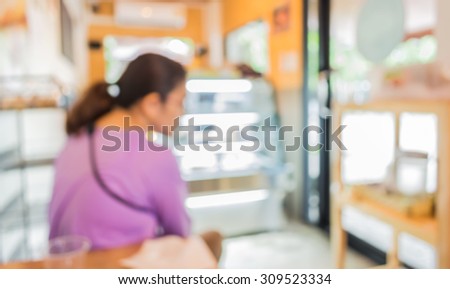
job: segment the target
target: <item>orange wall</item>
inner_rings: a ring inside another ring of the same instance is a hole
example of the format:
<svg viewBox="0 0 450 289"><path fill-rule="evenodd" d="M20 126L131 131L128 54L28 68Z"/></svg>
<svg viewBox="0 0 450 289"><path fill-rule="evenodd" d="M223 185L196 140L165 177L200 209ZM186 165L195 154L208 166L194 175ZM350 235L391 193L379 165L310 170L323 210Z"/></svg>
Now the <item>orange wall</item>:
<svg viewBox="0 0 450 289"><path fill-rule="evenodd" d="M187 8L187 25L182 29L161 29L134 27L130 27L111 25L91 25L88 29L88 39L102 42L104 37L109 35L122 36L151 37L187 37L192 39L196 43L204 43L203 20L203 11L199 8ZM105 75L105 67L104 54L102 49L98 50L89 50L89 75L88 80L90 84L96 81L103 80ZM200 60L195 58L193 65L194 67L200 65Z"/></svg>
<svg viewBox="0 0 450 289"><path fill-rule="evenodd" d="M223 0L223 26L225 35L229 32L242 26L249 22L257 20L265 20L270 26L269 42L270 64L270 70L268 77L279 90L297 88L301 86L302 80L302 60L301 56L302 52L302 5L300 0ZM273 33L272 28L272 15L275 8L286 3L290 2L291 7L290 14L290 28L285 31L277 33ZM298 70L295 72L285 72L280 69L280 59L284 53L294 52L298 52L299 58Z"/></svg>

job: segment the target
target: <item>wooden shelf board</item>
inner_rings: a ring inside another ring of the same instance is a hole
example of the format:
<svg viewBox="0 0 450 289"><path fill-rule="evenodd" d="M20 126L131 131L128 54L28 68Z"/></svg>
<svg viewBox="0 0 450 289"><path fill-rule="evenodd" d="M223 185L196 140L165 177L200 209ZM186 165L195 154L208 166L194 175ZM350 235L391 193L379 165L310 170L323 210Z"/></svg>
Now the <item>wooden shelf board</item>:
<svg viewBox="0 0 450 289"><path fill-rule="evenodd" d="M405 112L422 111L441 110L439 109L450 105L450 98L408 98L385 98L372 100L366 103L358 104L354 103L350 103L336 104L335 108L341 110L350 110L354 111L365 110L378 111L376 110L389 111L395 111L397 110Z"/></svg>
<svg viewBox="0 0 450 289"><path fill-rule="evenodd" d="M343 200L343 206L347 205L353 207L390 225L402 232L408 233L431 244L436 247L437 243L437 238L438 226L436 218L430 217L409 217L401 213L372 202L360 200L350 197L348 197Z"/></svg>

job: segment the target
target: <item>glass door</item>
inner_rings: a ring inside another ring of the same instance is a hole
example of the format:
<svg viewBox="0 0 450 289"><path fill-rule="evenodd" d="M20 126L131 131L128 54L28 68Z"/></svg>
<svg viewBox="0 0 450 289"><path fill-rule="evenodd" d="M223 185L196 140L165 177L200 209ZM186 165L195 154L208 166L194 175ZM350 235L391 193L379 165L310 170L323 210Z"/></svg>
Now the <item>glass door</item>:
<svg viewBox="0 0 450 289"><path fill-rule="evenodd" d="M303 99L304 127L309 129L304 131L303 139L307 145L303 155L304 184L303 219L307 222L325 229L329 228L329 216L330 156L328 139L331 121L330 113L331 101L330 78L330 38L329 31L330 9L330 0L304 0L304 7L304 82Z"/></svg>

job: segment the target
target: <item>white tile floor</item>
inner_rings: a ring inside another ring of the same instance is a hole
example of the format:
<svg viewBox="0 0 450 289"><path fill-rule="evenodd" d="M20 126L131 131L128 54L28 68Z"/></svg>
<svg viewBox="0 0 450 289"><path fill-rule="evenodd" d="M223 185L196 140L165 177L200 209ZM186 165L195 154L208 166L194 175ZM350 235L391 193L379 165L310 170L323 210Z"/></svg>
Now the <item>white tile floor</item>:
<svg viewBox="0 0 450 289"><path fill-rule="evenodd" d="M220 268L235 269L325 269L334 268L331 251L329 238L325 233L318 229L300 224L290 224L285 230L276 232L268 232L259 234L226 239L224 242L224 250ZM376 265L369 259L349 249L347 256L347 268L368 268Z"/></svg>

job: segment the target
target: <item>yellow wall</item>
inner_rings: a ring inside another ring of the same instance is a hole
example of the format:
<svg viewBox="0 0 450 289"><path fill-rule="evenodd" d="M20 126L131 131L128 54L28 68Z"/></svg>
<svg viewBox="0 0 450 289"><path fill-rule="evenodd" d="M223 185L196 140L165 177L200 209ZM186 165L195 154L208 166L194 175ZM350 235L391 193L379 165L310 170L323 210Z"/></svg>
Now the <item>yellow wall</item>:
<svg viewBox="0 0 450 289"><path fill-rule="evenodd" d="M229 32L242 26L249 22L257 20L265 20L270 26L269 46L270 60L270 70L268 77L274 84L277 89L282 90L301 87L302 77L302 61L301 57L302 49L302 8L301 0L223 0L223 26L225 35ZM291 6L290 17L291 21L289 30L278 33L273 33L272 28L272 16L275 8L288 2L290 2ZM298 52L299 58L298 70L295 72L285 72L280 70L280 59L284 53L294 52Z"/></svg>
<svg viewBox="0 0 450 289"><path fill-rule="evenodd" d="M182 29L152 29L137 27L129 27L110 25L90 25L88 31L88 39L102 42L104 37L109 35L122 36L151 37L187 37L192 39L196 43L204 43L203 20L202 22L203 17L201 8L188 8L187 13L187 25ZM89 50L89 75L88 80L90 84L96 81L103 80L105 75L105 65L103 49L98 50ZM193 67L200 65L200 59L194 59Z"/></svg>

